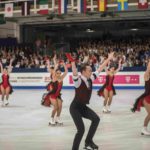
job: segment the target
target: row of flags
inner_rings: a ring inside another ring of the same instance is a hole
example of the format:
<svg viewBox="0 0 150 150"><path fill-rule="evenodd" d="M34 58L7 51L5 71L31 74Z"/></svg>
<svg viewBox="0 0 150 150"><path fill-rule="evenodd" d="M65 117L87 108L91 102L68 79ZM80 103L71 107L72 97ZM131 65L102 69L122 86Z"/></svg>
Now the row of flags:
<svg viewBox="0 0 150 150"><path fill-rule="evenodd" d="M42 14L44 15L49 13L48 0L39 0L39 11L36 13ZM67 12L67 10L68 0L58 0L58 12L61 16L61 14L66 14ZM86 13L87 9L87 0L77 0L77 12L80 13ZM24 1L26 2L22 2L22 7L21 5L22 11L22 15L26 16L30 14L30 2L28 1ZM12 17L13 15L13 3L9 3L5 4L5 17ZM109 0L97 0L98 10L98 11L103 12L107 10L107 1ZM118 9L119 11L128 10L128 0L117 0L118 4ZM138 8L141 9L147 9L148 7L148 0L137 0L138 2Z"/></svg>

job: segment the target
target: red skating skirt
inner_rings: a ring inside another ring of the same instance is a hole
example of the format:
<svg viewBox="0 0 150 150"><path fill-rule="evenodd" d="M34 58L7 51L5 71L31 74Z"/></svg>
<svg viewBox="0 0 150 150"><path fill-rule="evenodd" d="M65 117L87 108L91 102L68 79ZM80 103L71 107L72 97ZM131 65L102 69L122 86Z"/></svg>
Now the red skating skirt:
<svg viewBox="0 0 150 150"><path fill-rule="evenodd" d="M11 85L7 84L0 84L0 87L3 86L4 90L5 89L9 87L10 89L9 94L12 94L13 90ZM0 90L0 96L2 94L1 89Z"/></svg>
<svg viewBox="0 0 150 150"><path fill-rule="evenodd" d="M99 91L98 95L101 96L105 97L104 96L104 92L105 88L108 92L113 91L113 90L112 86L108 86L104 88L104 90Z"/></svg>
<svg viewBox="0 0 150 150"><path fill-rule="evenodd" d="M50 99L50 95L46 93L44 94L43 95L42 99L41 104L45 106L50 107L51 104Z"/></svg>
<svg viewBox="0 0 150 150"><path fill-rule="evenodd" d="M143 101L144 99L146 103L147 102L149 105L150 103L150 95L145 96L144 98L140 99L140 101L138 103L137 107L137 111L140 111L141 107L145 106L143 105Z"/></svg>

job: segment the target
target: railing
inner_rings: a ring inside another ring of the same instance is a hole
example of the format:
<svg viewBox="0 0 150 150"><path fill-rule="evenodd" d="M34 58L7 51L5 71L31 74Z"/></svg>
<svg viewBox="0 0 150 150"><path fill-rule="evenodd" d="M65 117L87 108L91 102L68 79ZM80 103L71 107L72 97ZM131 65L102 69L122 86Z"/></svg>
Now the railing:
<svg viewBox="0 0 150 150"><path fill-rule="evenodd" d="M25 69L21 68L13 68L13 71L11 72L17 73L21 73L26 72L24 73L33 72L33 73L36 72L47 72L47 68L42 69L36 68L29 68ZM134 72L145 71L146 69L146 67L124 67L124 69L119 72L133 72L136 71ZM69 69L69 73L70 72L73 70ZM60 70L65 71L63 69ZM93 70L94 72L94 69Z"/></svg>

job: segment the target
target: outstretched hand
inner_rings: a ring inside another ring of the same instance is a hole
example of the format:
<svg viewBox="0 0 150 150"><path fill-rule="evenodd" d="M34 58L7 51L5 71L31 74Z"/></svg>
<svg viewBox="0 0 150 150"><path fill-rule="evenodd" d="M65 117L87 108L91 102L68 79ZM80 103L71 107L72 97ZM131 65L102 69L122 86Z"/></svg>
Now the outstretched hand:
<svg viewBox="0 0 150 150"><path fill-rule="evenodd" d="M57 59L57 55L55 54L53 58L53 60L56 60Z"/></svg>
<svg viewBox="0 0 150 150"><path fill-rule="evenodd" d="M114 52L112 52L108 54L108 59L111 60L114 58Z"/></svg>
<svg viewBox="0 0 150 150"><path fill-rule="evenodd" d="M50 62L48 58L46 61L47 66L48 65L50 65Z"/></svg>
<svg viewBox="0 0 150 150"><path fill-rule="evenodd" d="M11 60L10 58L10 63L12 64L14 60L13 57Z"/></svg>
<svg viewBox="0 0 150 150"><path fill-rule="evenodd" d="M123 63L122 62L122 58L119 59L119 64Z"/></svg>
<svg viewBox="0 0 150 150"><path fill-rule="evenodd" d="M65 54L67 58L70 62L74 62L75 60L70 53L67 53Z"/></svg>

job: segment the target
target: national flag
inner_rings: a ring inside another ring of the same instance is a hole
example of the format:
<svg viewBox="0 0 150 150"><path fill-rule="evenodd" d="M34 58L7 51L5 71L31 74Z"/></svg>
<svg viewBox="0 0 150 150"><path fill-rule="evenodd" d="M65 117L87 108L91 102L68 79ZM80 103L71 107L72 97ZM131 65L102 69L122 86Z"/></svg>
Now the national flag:
<svg viewBox="0 0 150 150"><path fill-rule="evenodd" d="M48 0L39 0L39 9L41 9L37 12L40 14L44 15L49 13L48 2Z"/></svg>
<svg viewBox="0 0 150 150"><path fill-rule="evenodd" d="M148 0L138 0L138 8L141 9L147 9L148 7Z"/></svg>
<svg viewBox="0 0 150 150"><path fill-rule="evenodd" d="M12 17L13 15L13 3L6 3L5 6L5 17Z"/></svg>
<svg viewBox="0 0 150 150"><path fill-rule="evenodd" d="M30 15L30 2L28 1L24 2L23 1L21 7L22 9L22 15L25 16Z"/></svg>
<svg viewBox="0 0 150 150"><path fill-rule="evenodd" d="M61 14L66 14L67 12L67 8L68 0L58 0L58 13Z"/></svg>
<svg viewBox="0 0 150 150"><path fill-rule="evenodd" d="M118 4L118 10L120 11L129 9L128 8L128 0L117 0Z"/></svg>
<svg viewBox="0 0 150 150"><path fill-rule="evenodd" d="M98 11L102 12L106 11L107 0L98 0Z"/></svg>
<svg viewBox="0 0 150 150"><path fill-rule="evenodd" d="M87 1L85 0L78 0L77 3L77 12L80 13L86 13L87 9Z"/></svg>

